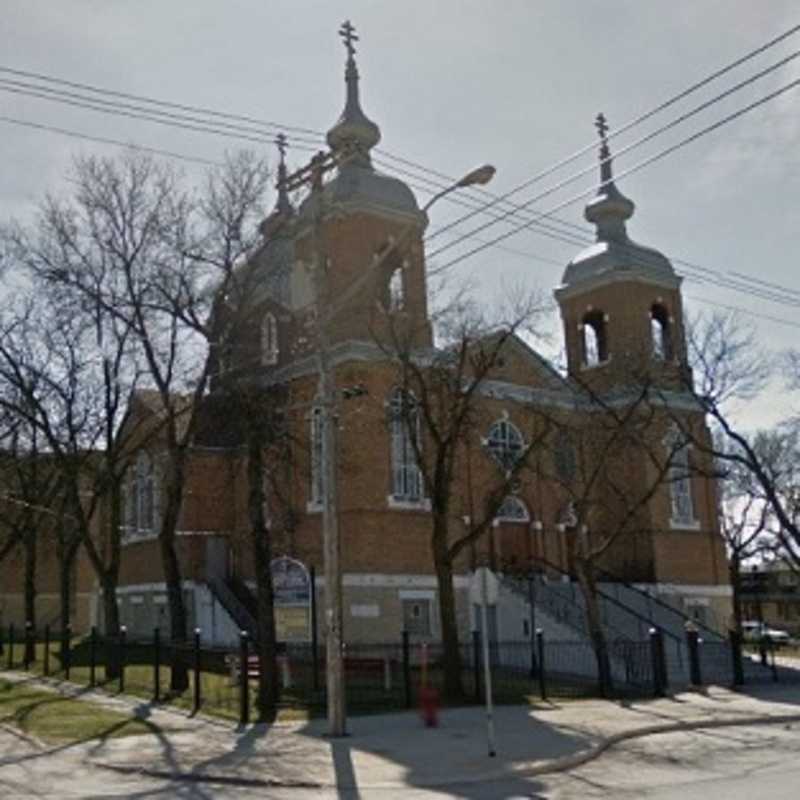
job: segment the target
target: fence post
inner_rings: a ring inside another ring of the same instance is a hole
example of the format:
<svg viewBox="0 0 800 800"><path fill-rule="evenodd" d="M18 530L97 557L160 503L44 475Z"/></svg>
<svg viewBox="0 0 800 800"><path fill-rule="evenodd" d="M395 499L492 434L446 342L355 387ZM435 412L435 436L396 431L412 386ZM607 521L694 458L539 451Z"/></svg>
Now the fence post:
<svg viewBox="0 0 800 800"><path fill-rule="evenodd" d="M476 630L472 632L473 644L473 664L474 686L474 698L476 702L480 702L481 698L481 681L480 658L481 645L480 632Z"/></svg>
<svg viewBox="0 0 800 800"><path fill-rule="evenodd" d="M46 624L44 631L44 643L43 666L43 675L48 678L50 671L50 661L49 657L50 643L50 625Z"/></svg>
<svg viewBox="0 0 800 800"><path fill-rule="evenodd" d="M13 669L13 659L14 637L14 624L10 622L9 626L8 641L8 657L7 666L9 670Z"/></svg>
<svg viewBox="0 0 800 800"><path fill-rule="evenodd" d="M403 629L402 634L402 650L405 703L406 708L412 708L413 703L411 679L410 650L409 632Z"/></svg>
<svg viewBox="0 0 800 800"><path fill-rule="evenodd" d="M729 634L733 671L733 686L739 686L744 684L744 674L742 658L742 650L741 637L738 631L730 629Z"/></svg>
<svg viewBox="0 0 800 800"><path fill-rule="evenodd" d="M160 630L158 627L155 627L153 633L153 646L154 650L153 671L153 680L154 684L153 699L156 703L160 702L160 677L161 655Z"/></svg>
<svg viewBox="0 0 800 800"><path fill-rule="evenodd" d="M71 660L71 647L72 629L70 624L67 624L62 635L62 658L66 682L70 680Z"/></svg>
<svg viewBox="0 0 800 800"><path fill-rule="evenodd" d="M96 626L92 626L90 630L89 653L89 668L90 666L89 682L90 688L94 688L96 684L96 656L97 630Z"/></svg>
<svg viewBox="0 0 800 800"><path fill-rule="evenodd" d="M32 624L30 620L26 620L25 624L24 641L23 664L24 671L29 671L30 667L30 662L32 638Z"/></svg>
<svg viewBox="0 0 800 800"><path fill-rule="evenodd" d="M119 641L119 684L118 688L121 695L125 690L125 671L126 649L126 639L127 629L125 625L120 626Z"/></svg>
<svg viewBox="0 0 800 800"><path fill-rule="evenodd" d="M240 631L240 721L240 725L247 725L249 721L249 688L248 665L248 635L247 631Z"/></svg>
<svg viewBox="0 0 800 800"><path fill-rule="evenodd" d="M689 658L690 674L690 681L693 686L702 686L702 680L699 647L699 634L697 630L689 629L685 631Z"/></svg>
<svg viewBox="0 0 800 800"><path fill-rule="evenodd" d="M200 649L201 639L201 633L200 628L195 628L194 633L194 687L193 714L197 714L201 706L201 653Z"/></svg>
<svg viewBox="0 0 800 800"><path fill-rule="evenodd" d="M538 628L535 633L538 658L539 687L540 691L540 698L545 701L547 697L546 684L546 674L544 652L544 636L542 628Z"/></svg>
<svg viewBox="0 0 800 800"><path fill-rule="evenodd" d="M663 663L664 654L663 650L660 630L652 627L649 632L653 678L653 688L654 696L661 697L665 694Z"/></svg>
<svg viewBox="0 0 800 800"><path fill-rule="evenodd" d="M315 568L312 564L310 568L310 587L311 619L311 635L312 657L312 687L315 692L319 690L319 664L317 618L316 583L316 575Z"/></svg>

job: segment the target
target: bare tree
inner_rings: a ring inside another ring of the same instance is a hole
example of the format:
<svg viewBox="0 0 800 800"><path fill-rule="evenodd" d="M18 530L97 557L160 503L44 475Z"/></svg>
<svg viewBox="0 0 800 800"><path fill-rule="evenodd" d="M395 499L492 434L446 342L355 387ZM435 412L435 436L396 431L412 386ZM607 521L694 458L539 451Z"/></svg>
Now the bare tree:
<svg viewBox="0 0 800 800"><path fill-rule="evenodd" d="M430 547L437 584L440 624L443 646L444 694L452 699L463 696L453 575L457 562L489 530L504 501L528 465L528 457L548 431L529 408L520 408L520 415L528 424L526 442L513 452L498 454L499 466L488 483L481 486L479 500L472 508L461 496L463 469L470 440L483 437L486 429L487 385L502 365L512 341L521 333L529 331L542 311L537 298L528 296L509 311L491 320L478 313L473 305L459 299L436 317L439 346L424 351L415 345L418 333L403 320L398 323L389 315L377 329L376 341L395 366L395 395L390 407L390 421L402 423L405 441L411 449L431 515Z"/></svg>
<svg viewBox="0 0 800 800"><path fill-rule="evenodd" d="M734 627L738 634L742 633L742 572L747 561L774 552L779 541L773 529L773 514L762 489L750 470L741 463L718 456L718 474L721 482L720 527L728 555L729 578L732 589ZM766 457L766 450L774 447L772 432L762 432L755 437L755 450ZM725 441L714 444L719 452L726 452ZM773 451L773 458L768 458L770 464L775 464Z"/></svg>
<svg viewBox="0 0 800 800"><path fill-rule="evenodd" d="M185 483L188 454L196 428L197 413L215 363L213 336L222 336L213 323L212 306L225 300L234 269L255 244L267 174L264 163L247 153L231 158L223 168L210 174L205 188L194 195L183 188L179 175L167 167L141 155L130 153L117 160L90 158L76 160L72 177L73 197L63 202L50 197L43 208L40 225L49 234L29 259L39 278L74 298L87 313L110 318L127 339L129 350L143 371L142 384L155 390L159 400L159 440L166 453L160 480L162 500L158 536L169 604L172 641L185 640L187 620L182 590L181 570L176 548L176 533ZM172 690L181 692L189 683L184 664L172 671ZM120 517L117 497L112 502L112 515ZM118 563L118 551L111 558Z"/></svg>

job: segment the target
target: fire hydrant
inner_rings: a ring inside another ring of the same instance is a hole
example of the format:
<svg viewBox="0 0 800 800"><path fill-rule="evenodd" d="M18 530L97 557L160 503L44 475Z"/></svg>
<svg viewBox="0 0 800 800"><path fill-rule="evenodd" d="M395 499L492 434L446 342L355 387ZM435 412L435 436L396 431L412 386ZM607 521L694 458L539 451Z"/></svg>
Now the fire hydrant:
<svg viewBox="0 0 800 800"><path fill-rule="evenodd" d="M438 717L439 697L437 689L428 685L427 675L428 659L428 651L427 644L423 643L421 647L421 677L419 694L420 706L420 713L426 727L434 727L438 726Z"/></svg>
<svg viewBox="0 0 800 800"><path fill-rule="evenodd" d="M419 693L420 703L420 713L426 727L438 727L438 722L439 696L436 688L429 686L422 686Z"/></svg>

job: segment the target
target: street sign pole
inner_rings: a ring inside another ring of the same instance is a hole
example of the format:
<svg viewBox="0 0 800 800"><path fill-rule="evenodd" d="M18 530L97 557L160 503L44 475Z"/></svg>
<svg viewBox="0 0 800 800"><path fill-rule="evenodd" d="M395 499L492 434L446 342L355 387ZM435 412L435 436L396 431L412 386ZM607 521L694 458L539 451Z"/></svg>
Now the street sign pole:
<svg viewBox="0 0 800 800"><path fill-rule="evenodd" d="M493 716L492 683L491 668L489 654L489 635L487 610L488 600L487 579L488 569L484 567L481 571L481 601L483 655L484 663L485 687L487 725L488 757L495 757L495 737Z"/></svg>

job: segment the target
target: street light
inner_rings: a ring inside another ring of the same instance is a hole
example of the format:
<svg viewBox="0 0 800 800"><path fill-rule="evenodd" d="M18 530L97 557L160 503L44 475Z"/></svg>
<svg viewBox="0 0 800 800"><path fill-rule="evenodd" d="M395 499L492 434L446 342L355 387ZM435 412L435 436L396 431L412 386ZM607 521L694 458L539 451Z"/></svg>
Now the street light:
<svg viewBox="0 0 800 800"><path fill-rule="evenodd" d="M336 303L330 303L327 271L322 267L326 260L321 250L321 228L323 217L321 206L321 180L312 184L312 190L317 192L314 214L314 273L318 328L318 393L321 416L322 451L320 469L322 477L322 519L325 586L326 674L328 734L333 737L346 736L346 719L344 685L344 667L342 653L342 597L338 517L338 439L336 435L336 394L328 358L330 322L378 271L389 257L404 245L414 229L414 225L407 226L400 236L373 261L367 269L340 294ZM496 172L492 165L484 165L469 172L460 179L431 197L421 210L424 215L439 199L460 188L488 183ZM323 302L327 310L319 308Z"/></svg>

